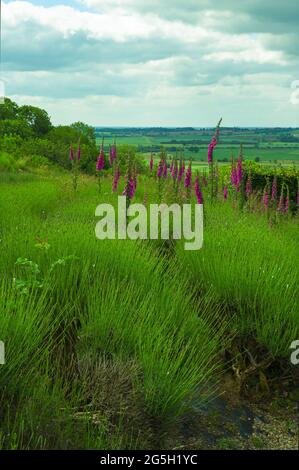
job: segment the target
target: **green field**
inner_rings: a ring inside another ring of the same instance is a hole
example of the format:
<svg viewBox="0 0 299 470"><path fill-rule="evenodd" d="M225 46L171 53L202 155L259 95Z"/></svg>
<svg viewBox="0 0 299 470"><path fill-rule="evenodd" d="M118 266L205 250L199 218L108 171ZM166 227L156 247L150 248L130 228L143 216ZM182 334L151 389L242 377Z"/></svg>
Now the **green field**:
<svg viewBox="0 0 299 470"><path fill-rule="evenodd" d="M96 221L95 209L100 202L117 204L117 194L111 193L112 177L109 171L102 178L101 194L95 178L79 175L77 193L73 191L71 174L58 173L41 176L35 174L0 173L1 196L0 203L0 303L1 309L0 330L6 349L6 364L1 366L1 406L0 447L6 449L161 449L166 446L192 448L178 433L180 422L191 414L198 420L207 419L211 429L209 444L200 443L206 434L196 430L197 445L223 448L228 431L221 428L210 403L227 390L223 377L231 376L233 390L238 389L241 396L260 396L282 428L280 440L275 445L265 433L259 434L265 448L296 448L296 438L288 434L295 426L295 417L282 397L293 394L292 369L289 364L290 344L299 337L298 300L299 273L294 261L298 259L298 216L282 215L272 227L263 209L239 211L233 192L225 203L220 194L217 202L209 202L209 188L203 189L206 201L204 243L202 250L191 252L184 251L184 240L171 244L161 241L97 240L94 233ZM134 202L157 202L161 188L154 178L140 174ZM234 444L246 448L255 448L251 438L241 440L233 433ZM163 187L163 201L172 196L172 183L170 179ZM186 196L183 185L176 197L180 204ZM122 194L125 183L122 174L117 193ZM199 413L206 402L209 410L205 418ZM283 401L283 407L270 408L276 400ZM281 391L281 377L285 377L285 384Z"/></svg>
<svg viewBox="0 0 299 470"><path fill-rule="evenodd" d="M299 141L295 130L275 130L275 129L264 131L260 129L252 130L225 129L221 134L220 141L215 151L215 157L220 161L230 161L232 155L238 156L240 145L242 142L244 158L250 160L254 160L258 159L262 162L293 162L298 164L299 160ZM152 151L157 153L162 145L170 154L175 155L176 151L181 152L182 150L186 159L191 158L198 161L206 161L207 155L207 147L214 131L209 130L193 130L183 129L178 132L174 130L161 129L151 130L147 129L139 130L133 129L103 130L96 128L98 146L104 136L106 145L112 144L116 138L118 145L132 145L136 146L139 152L147 154Z"/></svg>

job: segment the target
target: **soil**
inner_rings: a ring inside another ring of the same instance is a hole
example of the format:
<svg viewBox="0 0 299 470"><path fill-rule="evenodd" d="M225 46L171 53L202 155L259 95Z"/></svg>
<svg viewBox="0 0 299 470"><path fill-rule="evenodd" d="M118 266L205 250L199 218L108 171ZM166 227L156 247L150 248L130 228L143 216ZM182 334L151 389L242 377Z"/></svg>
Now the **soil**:
<svg viewBox="0 0 299 470"><path fill-rule="evenodd" d="M240 397L237 384L232 374L226 374L221 385L222 394L206 404L193 402L192 410L183 416L179 423L164 437L165 448L178 450L182 449L191 450L299 450L298 444L299 436L298 432L299 426L299 408L297 400L292 398L292 393L284 392L271 397L254 399L252 396L244 398Z"/></svg>

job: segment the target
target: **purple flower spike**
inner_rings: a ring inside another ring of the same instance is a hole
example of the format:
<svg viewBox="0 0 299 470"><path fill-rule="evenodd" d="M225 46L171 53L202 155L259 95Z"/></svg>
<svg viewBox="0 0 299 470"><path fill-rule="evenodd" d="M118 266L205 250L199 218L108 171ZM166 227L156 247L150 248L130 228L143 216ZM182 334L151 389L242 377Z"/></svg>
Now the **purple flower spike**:
<svg viewBox="0 0 299 470"><path fill-rule="evenodd" d="M228 198L228 189L229 188L225 187L224 186L223 193L224 200L227 200Z"/></svg>
<svg viewBox="0 0 299 470"><path fill-rule="evenodd" d="M72 145L70 147L70 154L69 155L70 161L74 161L74 153Z"/></svg>
<svg viewBox="0 0 299 470"><path fill-rule="evenodd" d="M98 171L102 171L104 169L105 165L105 159L103 147L102 148L100 154L97 161L96 170Z"/></svg>
<svg viewBox="0 0 299 470"><path fill-rule="evenodd" d="M192 173L191 165L190 163L186 173L185 184L185 188L189 188L191 187Z"/></svg>
<svg viewBox="0 0 299 470"><path fill-rule="evenodd" d="M158 165L157 176L159 178L161 178L163 172L163 168L162 161L160 161Z"/></svg>
<svg viewBox="0 0 299 470"><path fill-rule="evenodd" d="M197 199L197 203L199 204L203 204L203 200L202 193L200 189L199 181L199 177L197 175L195 182L194 188L195 190L195 194Z"/></svg>
<svg viewBox="0 0 299 470"><path fill-rule="evenodd" d="M150 172L152 173L153 172L154 162L153 156L151 154L150 165Z"/></svg>

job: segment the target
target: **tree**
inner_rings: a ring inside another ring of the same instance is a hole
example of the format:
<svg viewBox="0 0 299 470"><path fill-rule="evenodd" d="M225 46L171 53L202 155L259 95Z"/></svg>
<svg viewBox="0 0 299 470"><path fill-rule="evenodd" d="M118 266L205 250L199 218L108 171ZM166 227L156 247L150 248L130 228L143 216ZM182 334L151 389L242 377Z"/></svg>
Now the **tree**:
<svg viewBox="0 0 299 470"><path fill-rule="evenodd" d="M32 106L26 105L20 107L18 114L19 118L26 122L31 128L35 134L35 135L39 137L44 136L49 133L52 128L51 120L48 114L45 110Z"/></svg>
<svg viewBox="0 0 299 470"><path fill-rule="evenodd" d="M12 120L17 119L18 113L19 108L17 104L8 98L5 98L3 104L0 104L0 120L8 120L6 119Z"/></svg>
<svg viewBox="0 0 299 470"><path fill-rule="evenodd" d="M24 121L16 119L8 119L4 120L0 120L0 132L1 136L19 136L24 139L26 139L32 136L32 131L29 125Z"/></svg>
<svg viewBox="0 0 299 470"><path fill-rule="evenodd" d="M76 130L80 135L86 137L90 142L95 143L96 139L96 136L94 127L88 125L82 122L76 122L70 125L71 128Z"/></svg>

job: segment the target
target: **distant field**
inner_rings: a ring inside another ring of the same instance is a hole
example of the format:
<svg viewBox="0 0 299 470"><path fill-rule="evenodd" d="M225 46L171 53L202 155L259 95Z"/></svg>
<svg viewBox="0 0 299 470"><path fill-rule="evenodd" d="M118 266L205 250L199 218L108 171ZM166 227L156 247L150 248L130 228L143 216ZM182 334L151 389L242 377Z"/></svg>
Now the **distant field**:
<svg viewBox="0 0 299 470"><path fill-rule="evenodd" d="M221 135L220 141L215 151L215 157L219 161L229 161L232 155L238 156L240 144L243 143L243 154L245 159L256 160L273 163L280 162L299 164L299 144L298 131L294 130L293 132L283 130L242 130L226 130ZM177 132L165 129L158 130L132 130L124 129L109 131L101 131L97 129L97 142L99 146L103 135L105 138L105 146L113 143L115 138L119 146L123 144L136 146L139 152L145 154L152 153L158 153L162 145L166 149L169 154L183 153L186 159L192 158L195 161L200 161L205 162L207 157L207 146L213 134L213 130L206 130L198 131L194 130L186 131L181 130Z"/></svg>

